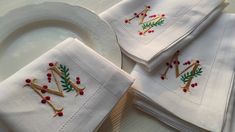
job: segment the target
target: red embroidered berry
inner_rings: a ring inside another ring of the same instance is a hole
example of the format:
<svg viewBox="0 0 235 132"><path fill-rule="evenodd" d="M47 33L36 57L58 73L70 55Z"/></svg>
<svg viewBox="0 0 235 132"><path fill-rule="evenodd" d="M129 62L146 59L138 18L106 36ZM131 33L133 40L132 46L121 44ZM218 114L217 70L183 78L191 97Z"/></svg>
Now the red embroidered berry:
<svg viewBox="0 0 235 132"><path fill-rule="evenodd" d="M31 83L31 80L30 79L26 79L25 82L27 83Z"/></svg>
<svg viewBox="0 0 235 132"><path fill-rule="evenodd" d="M49 87L47 85L43 85L43 88L46 89Z"/></svg>
<svg viewBox="0 0 235 132"><path fill-rule="evenodd" d="M46 96L45 98L46 100L50 100L50 96Z"/></svg>
<svg viewBox="0 0 235 132"><path fill-rule="evenodd" d="M79 80L81 79L78 77L76 77L77 82Z"/></svg>
<svg viewBox="0 0 235 132"><path fill-rule="evenodd" d="M48 77L48 81L51 81L51 77Z"/></svg>
<svg viewBox="0 0 235 132"><path fill-rule="evenodd" d="M144 14L145 18L147 15L148 14Z"/></svg>
<svg viewBox="0 0 235 132"><path fill-rule="evenodd" d="M165 14L160 15L163 17L165 17Z"/></svg>
<svg viewBox="0 0 235 132"><path fill-rule="evenodd" d="M150 7L152 6L147 6L148 9L152 8Z"/></svg>
<svg viewBox="0 0 235 132"><path fill-rule="evenodd" d="M135 13L133 14L136 16L139 14Z"/></svg>
<svg viewBox="0 0 235 132"><path fill-rule="evenodd" d="M164 80L165 79L164 76L161 76L161 79Z"/></svg>
<svg viewBox="0 0 235 132"><path fill-rule="evenodd" d="M42 98L41 103L45 104L47 102L44 98L43 100Z"/></svg>
<svg viewBox="0 0 235 132"><path fill-rule="evenodd" d="M139 18L139 15L136 15L137 18Z"/></svg>
<svg viewBox="0 0 235 132"><path fill-rule="evenodd" d="M59 117L63 116L63 112L58 112L58 116L61 116Z"/></svg>
<svg viewBox="0 0 235 132"><path fill-rule="evenodd" d="M198 60L195 62L199 64L201 62Z"/></svg>
<svg viewBox="0 0 235 132"><path fill-rule="evenodd" d="M154 30L151 30L151 32L154 32Z"/></svg>
<svg viewBox="0 0 235 132"><path fill-rule="evenodd" d="M51 67L55 65L53 63L49 63L50 68Z"/></svg>
<svg viewBox="0 0 235 132"><path fill-rule="evenodd" d="M188 89L183 89L183 93L184 91L186 94L187 90Z"/></svg>
<svg viewBox="0 0 235 132"><path fill-rule="evenodd" d="M151 30L149 30L148 33L151 33Z"/></svg>
<svg viewBox="0 0 235 132"><path fill-rule="evenodd" d="M192 63L189 61L186 63L189 65Z"/></svg>
<svg viewBox="0 0 235 132"><path fill-rule="evenodd" d="M178 62L176 61L172 62L175 64Z"/></svg>
<svg viewBox="0 0 235 132"><path fill-rule="evenodd" d="M139 35L143 35L143 32L139 32Z"/></svg>
<svg viewBox="0 0 235 132"><path fill-rule="evenodd" d="M199 84L196 83L193 85L197 86Z"/></svg>
<svg viewBox="0 0 235 132"><path fill-rule="evenodd" d="M176 53L180 53L179 49L178 51L177 49Z"/></svg>
<svg viewBox="0 0 235 132"><path fill-rule="evenodd" d="M145 13L141 13L142 17L144 14Z"/></svg>
<svg viewBox="0 0 235 132"><path fill-rule="evenodd" d="M171 65L168 67L173 68L173 66Z"/></svg>
<svg viewBox="0 0 235 132"><path fill-rule="evenodd" d="M170 65L167 61L166 65L169 66Z"/></svg>
<svg viewBox="0 0 235 132"><path fill-rule="evenodd" d="M130 21L126 19L125 22L126 23L128 23Z"/></svg>
<svg viewBox="0 0 235 132"><path fill-rule="evenodd" d="M177 61L178 66L180 63L180 61Z"/></svg>
<svg viewBox="0 0 235 132"><path fill-rule="evenodd" d="M195 85L193 84L191 84L191 87L195 87Z"/></svg>
<svg viewBox="0 0 235 132"><path fill-rule="evenodd" d="M76 83L79 84L80 84L80 80L77 80Z"/></svg>
<svg viewBox="0 0 235 132"><path fill-rule="evenodd" d="M42 88L41 93L45 94L43 93L46 93L46 90L43 89Z"/></svg>
<svg viewBox="0 0 235 132"><path fill-rule="evenodd" d="M51 77L51 73L47 73L47 76L50 77Z"/></svg>
<svg viewBox="0 0 235 132"><path fill-rule="evenodd" d="M84 95L84 91L82 90L80 90L79 93L80 95Z"/></svg>

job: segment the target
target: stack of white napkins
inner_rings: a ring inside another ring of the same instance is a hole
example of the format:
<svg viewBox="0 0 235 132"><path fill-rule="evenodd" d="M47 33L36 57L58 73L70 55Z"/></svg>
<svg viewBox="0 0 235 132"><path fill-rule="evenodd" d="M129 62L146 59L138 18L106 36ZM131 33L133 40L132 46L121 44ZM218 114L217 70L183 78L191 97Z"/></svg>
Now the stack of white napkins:
<svg viewBox="0 0 235 132"><path fill-rule="evenodd" d="M153 70L156 66L160 64L173 53L180 49L189 44L188 42L196 36L207 26L209 22L214 20L218 14L223 8L224 2L223 0L183 0L179 1L173 0L122 0L120 3L100 14L100 16L108 22L112 27L116 33L119 42L122 50L125 54L137 62L141 64L149 71Z"/></svg>
<svg viewBox="0 0 235 132"><path fill-rule="evenodd" d="M94 131L105 118L120 98L132 84L133 80L132 78L98 54L89 48L77 39L69 38L34 61L10 77L0 84L0 121L4 123L10 130L18 132L54 132L58 131L71 132L77 131L82 132Z"/></svg>
<svg viewBox="0 0 235 132"><path fill-rule="evenodd" d="M231 115L232 110L230 109L228 114L228 106L234 84L235 58L235 15L229 14L222 14L215 22L211 23L209 27L189 45L183 49L175 52L162 63L152 72L147 72L140 66L137 64L131 74L136 80L133 86L133 90L136 97L134 102L139 109L146 112L177 129L184 132L213 131L220 132L224 129L227 115ZM234 106L230 106L231 109Z"/></svg>

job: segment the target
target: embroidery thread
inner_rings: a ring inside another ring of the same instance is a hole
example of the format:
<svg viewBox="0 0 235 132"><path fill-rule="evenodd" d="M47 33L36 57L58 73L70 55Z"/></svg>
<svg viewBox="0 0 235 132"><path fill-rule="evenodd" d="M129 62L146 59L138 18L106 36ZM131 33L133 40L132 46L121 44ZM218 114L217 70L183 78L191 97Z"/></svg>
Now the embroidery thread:
<svg viewBox="0 0 235 132"><path fill-rule="evenodd" d="M138 13L134 13L134 16L128 19L125 19L125 23L127 24L131 24L131 21L135 19L138 19L139 21L139 26L142 28L140 32L139 30L139 35L145 35L147 33L152 33L155 31L151 29L154 27L160 26L164 23L165 19L165 14L158 15L154 14L149 16L148 18L150 19L146 20L146 18L148 15L147 13L149 12L151 7L149 6L145 6L144 10L143 10Z"/></svg>
<svg viewBox="0 0 235 132"><path fill-rule="evenodd" d="M49 66L47 76L48 83L51 83L51 79L53 78L57 89L53 88L49 88L48 85L41 85L36 83L37 81L37 79L27 79L25 80L26 84L25 83L24 87L29 87L41 97L41 103L46 104L47 104L52 108L54 112L54 116L53 117L59 116L63 116L63 112L64 108L57 108L51 101L51 97L49 96L45 96L42 94L47 94L45 93L56 95L56 96L65 97L63 91L69 92L75 90L77 94L75 95L84 95L84 91L85 87L82 87L80 84L80 78L78 77L76 77L76 83L75 83L70 79L69 68L66 66L62 64L59 65L59 67L57 62L55 63L49 63ZM57 79L56 75L58 75L61 79L60 83ZM64 89L62 90L61 85Z"/></svg>
<svg viewBox="0 0 235 132"><path fill-rule="evenodd" d="M180 51L177 51L173 56L170 61L166 63L167 67L164 72L161 76L161 79L164 80L168 78L166 76L169 70L169 69L173 68L173 63L175 66L175 76L177 79L180 75L180 80L183 82L184 86L182 86L183 93L184 92L189 92L189 90L190 86L194 88L194 87L198 86L198 83L192 83L193 79L201 75L203 71L199 60L194 60L183 63L184 66L187 66L184 70L180 72L179 68L180 62L178 58ZM187 71L190 69L192 69L191 71Z"/></svg>

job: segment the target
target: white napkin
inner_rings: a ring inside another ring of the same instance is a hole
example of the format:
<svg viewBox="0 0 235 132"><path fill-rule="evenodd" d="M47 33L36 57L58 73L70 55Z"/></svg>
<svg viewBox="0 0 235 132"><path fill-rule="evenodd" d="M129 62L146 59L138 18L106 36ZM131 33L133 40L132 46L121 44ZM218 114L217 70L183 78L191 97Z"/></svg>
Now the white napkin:
<svg viewBox="0 0 235 132"><path fill-rule="evenodd" d="M102 122L107 115L133 82L132 78L98 54L78 40L77 39L69 38L34 61L10 77L0 84L0 121L4 123L10 130L20 132L51 132L62 131L66 132L83 131L94 131L101 121ZM58 95L52 94L55 90ZM54 106L57 110L53 110Z"/></svg>
<svg viewBox="0 0 235 132"><path fill-rule="evenodd" d="M111 8L100 14L100 16L108 22L112 27L116 33L119 42L123 52L128 56L134 60L144 65L147 70L150 71L153 69L170 55L177 50L187 45L189 41L195 37L202 30L207 26L208 22L212 21L223 8L223 0L184 0L178 1L174 0L170 0L164 1L160 0L123 0L118 4Z"/></svg>
<svg viewBox="0 0 235 132"><path fill-rule="evenodd" d="M168 116L169 120L173 120L174 124L171 125L182 131L194 131L200 128L205 130L221 132L226 115L230 95L234 80L235 58L235 15L231 14L223 14L199 37L181 51L177 52L173 55L175 57L170 57L156 69L151 73L146 72L145 70L138 65L137 64L131 74L137 79L133 86L135 94L139 97L136 101L138 106L144 108L143 111L156 115L163 111L163 113L168 112L176 117L166 114L160 118ZM175 117L184 120L183 124L175 120ZM187 125L190 123L194 125ZM161 110L158 106L162 107Z"/></svg>

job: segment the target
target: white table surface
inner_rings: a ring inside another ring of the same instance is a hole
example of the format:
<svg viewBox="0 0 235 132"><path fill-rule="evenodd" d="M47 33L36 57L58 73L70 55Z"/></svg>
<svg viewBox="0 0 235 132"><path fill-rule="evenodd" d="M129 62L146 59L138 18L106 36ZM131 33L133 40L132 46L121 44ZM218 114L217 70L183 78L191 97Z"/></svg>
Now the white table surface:
<svg viewBox="0 0 235 132"><path fill-rule="evenodd" d="M102 132L109 132L114 131L114 132L118 131L125 132L172 132L177 131L167 126L156 119L155 119L148 115L135 109L131 104L132 96L128 94L129 95L124 95L123 97L110 114L101 126L99 130L97 131ZM7 0L0 0L0 16L2 16L12 9L18 8L27 5L31 4L35 4L45 2L63 2L74 5L79 5L87 8L92 10L96 13L98 14L107 9L122 0L11 0L13 1ZM123 69L129 73L132 69L135 63L131 60L125 56L123 54ZM230 4L225 10L225 12L231 12L235 13L235 0L229 0Z"/></svg>

